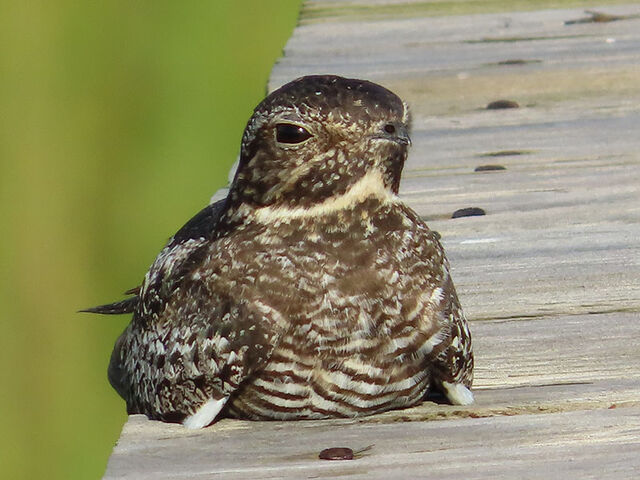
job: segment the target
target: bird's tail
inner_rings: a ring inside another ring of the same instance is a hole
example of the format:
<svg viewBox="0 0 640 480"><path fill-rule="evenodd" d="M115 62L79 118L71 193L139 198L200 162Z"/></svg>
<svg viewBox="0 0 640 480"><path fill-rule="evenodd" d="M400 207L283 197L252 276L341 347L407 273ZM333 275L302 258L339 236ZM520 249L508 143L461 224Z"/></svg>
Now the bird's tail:
<svg viewBox="0 0 640 480"><path fill-rule="evenodd" d="M140 297L136 295L136 296L120 301L102 305L80 310L79 312L103 314L111 315L132 313L140 301Z"/></svg>

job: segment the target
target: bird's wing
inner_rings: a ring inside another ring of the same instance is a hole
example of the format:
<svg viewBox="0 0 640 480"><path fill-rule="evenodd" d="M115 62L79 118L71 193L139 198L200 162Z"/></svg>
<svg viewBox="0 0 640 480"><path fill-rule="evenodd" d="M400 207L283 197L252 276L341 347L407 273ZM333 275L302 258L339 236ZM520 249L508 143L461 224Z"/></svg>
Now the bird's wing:
<svg viewBox="0 0 640 480"><path fill-rule="evenodd" d="M267 365L275 349L290 326L288 319L278 310L256 298L236 300L215 295L202 299L200 304L193 303L185 306L183 300L172 301L165 312L177 320L178 315L190 317L190 331L198 330L199 338L190 344L188 338L183 342L176 336L179 347L172 347L173 351L183 351L181 362L187 375L192 375L196 371L201 372L207 380L203 389L206 402L195 402L186 413L183 424L191 428L203 427L214 421L227 400L243 390L241 386ZM192 298L199 295L197 291L186 291L185 297ZM187 390L193 382L193 376L179 388L186 384ZM167 392L168 396L173 394L174 385ZM184 338L177 330L176 334Z"/></svg>
<svg viewBox="0 0 640 480"><path fill-rule="evenodd" d="M184 278L182 283L165 302L161 314L140 318L140 322L152 322L160 328L150 328L145 336L132 334L130 326L116 342L109 366L109 381L126 401L128 413L143 413L155 419L181 423L190 428L201 428L213 422L219 415L225 405L242 387L243 383L265 367L290 324L285 313L261 299L258 292L244 291L240 298L223 285L210 285L207 278L190 275ZM142 309L134 312L134 320L142 313Z"/></svg>
<svg viewBox="0 0 640 480"><path fill-rule="evenodd" d="M216 227L224 209L226 198L209 205L204 208L193 217L180 229L179 229L169 241L165 249L169 249L174 248L190 240L205 238L209 237Z"/></svg>
<svg viewBox="0 0 640 480"><path fill-rule="evenodd" d="M438 304L438 315L444 322L444 337L440 336L441 343L435 344L433 351L434 356L431 366L432 374L436 385L453 405L467 405L474 402L474 397L470 390L473 378L473 368L474 360L471 339L467 321L460 305L457 294L449 273L448 262L445 262L445 274L441 283L438 288L440 294L436 300Z"/></svg>
<svg viewBox="0 0 640 480"><path fill-rule="evenodd" d="M421 233L413 237L421 244L418 248L426 265L441 265L429 275L429 289L426 293L423 314L426 322L439 324L440 328L428 341L431 373L436 386L452 404L465 405L473 402L473 396L470 390L473 378L473 352L470 332L451 277L449 264L440 241L440 234L430 230L418 216L407 207L403 207L405 214L411 217L416 225L422 224Z"/></svg>
<svg viewBox="0 0 640 480"><path fill-rule="evenodd" d="M207 243L216 227L224 209L225 200L221 200L213 204L208 205L192 218L171 238L155 260L145 278L145 291L151 286L154 291L163 292L171 291L197 261L198 257L196 253ZM104 314L121 314L132 313L140 303L142 298L141 287L137 287L124 293L136 295L124 300L81 310L81 312ZM160 285L165 281L167 285Z"/></svg>

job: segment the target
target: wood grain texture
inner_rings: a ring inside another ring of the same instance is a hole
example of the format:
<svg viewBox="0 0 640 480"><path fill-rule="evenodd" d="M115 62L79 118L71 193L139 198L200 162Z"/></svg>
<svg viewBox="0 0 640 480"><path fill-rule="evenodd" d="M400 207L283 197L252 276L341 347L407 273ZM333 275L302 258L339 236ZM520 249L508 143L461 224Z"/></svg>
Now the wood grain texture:
<svg viewBox="0 0 640 480"><path fill-rule="evenodd" d="M133 416L125 427L120 445L116 447L105 478L168 479L204 478L246 479L253 478L353 478L357 479L420 478L459 479L509 478L544 479L554 478L607 479L633 478L640 467L640 406L615 409L582 411L559 414L512 416L508 417L455 419L440 422L362 423L351 421L321 421L299 422L295 425L285 422L267 422L257 425L251 422L225 420L210 428L194 433L175 425L158 427L140 416ZM326 461L318 459L319 452L331 446L348 446L356 451L371 447L350 461Z"/></svg>
<svg viewBox="0 0 640 480"><path fill-rule="evenodd" d="M411 409L389 412L360 420L257 423L225 420L198 433L132 416L110 460L105 478L408 478L582 478L638 478L640 459L640 248L640 19L566 25L565 21L585 17L580 9L429 18L405 13L412 2L403 2L401 15L375 13L369 21L356 21L352 10L336 8L332 2L313 1L305 8L331 7L298 27L287 45L284 58L273 68L270 89L303 74L330 73L366 78L389 87L410 103L413 113L413 143L400 194L443 238L460 298L471 323L476 352L475 406L457 407L429 402ZM318 461L318 452L329 447L349 447L356 451L374 445L351 461ZM640 3L590 9L618 15L640 14ZM451 219L452 212L465 207L481 207L487 215ZM517 101L519 109L486 110L487 103L501 99ZM506 169L476 173L476 166L502 165Z"/></svg>

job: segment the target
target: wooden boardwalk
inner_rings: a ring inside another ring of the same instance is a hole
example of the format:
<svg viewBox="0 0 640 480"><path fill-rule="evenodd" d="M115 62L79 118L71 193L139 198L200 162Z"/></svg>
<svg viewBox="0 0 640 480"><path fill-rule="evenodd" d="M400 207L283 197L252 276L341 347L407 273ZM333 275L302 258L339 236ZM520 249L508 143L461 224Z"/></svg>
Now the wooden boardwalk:
<svg viewBox="0 0 640 480"><path fill-rule="evenodd" d="M199 432L131 416L109 462L105 478L167 479L198 478L438 478L493 479L640 478L640 129L640 20L632 16L611 22L564 23L589 17L580 9L440 17L421 16L421 2L388 10L392 2L349 1L339 2L311 1L305 5L301 20L272 74L270 89L306 73L333 73L369 79L386 85L410 103L413 111L413 143L400 194L440 233L452 265L454 279L473 332L476 352L475 406L456 407L428 402L418 407L356 420L288 422L250 422L226 419ZM348 446L358 453L353 461L319 461L318 452L332 446ZM640 2L592 9L618 15L640 15ZM487 215L451 219L452 212L466 207L481 207ZM487 110L485 105L500 98L515 101L521 108ZM504 170L476 171L482 165L500 165Z"/></svg>

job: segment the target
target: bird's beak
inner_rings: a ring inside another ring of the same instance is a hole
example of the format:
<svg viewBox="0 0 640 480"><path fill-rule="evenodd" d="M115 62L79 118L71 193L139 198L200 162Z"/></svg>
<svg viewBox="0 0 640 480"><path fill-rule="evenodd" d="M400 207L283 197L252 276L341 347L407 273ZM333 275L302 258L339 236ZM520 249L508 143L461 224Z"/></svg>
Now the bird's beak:
<svg viewBox="0 0 640 480"><path fill-rule="evenodd" d="M408 129L406 126L402 125L397 127L396 134L395 136L398 143L409 146L412 144Z"/></svg>
<svg viewBox="0 0 640 480"><path fill-rule="evenodd" d="M386 124L393 127L393 131L385 131L382 133L374 136L374 138L377 138L385 140L392 141L401 145L407 146L411 146L411 140L409 134L409 127L403 123L397 122Z"/></svg>

